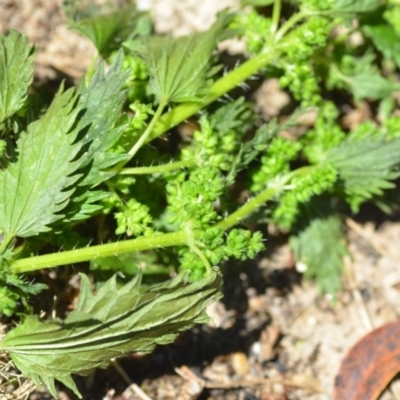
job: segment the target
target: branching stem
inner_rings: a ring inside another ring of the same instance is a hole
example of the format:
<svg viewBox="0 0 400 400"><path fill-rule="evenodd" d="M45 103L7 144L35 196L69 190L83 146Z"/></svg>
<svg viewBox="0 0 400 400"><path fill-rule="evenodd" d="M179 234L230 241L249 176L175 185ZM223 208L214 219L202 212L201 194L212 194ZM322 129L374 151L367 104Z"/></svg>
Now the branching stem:
<svg viewBox="0 0 400 400"><path fill-rule="evenodd" d="M277 42L283 37L298 23L309 15L309 13L301 12L295 14L289 19L287 21L277 32L275 36L275 42Z"/></svg>
<svg viewBox="0 0 400 400"><path fill-rule="evenodd" d="M43 255L17 260L11 264L10 271L18 274L48 268L88 261L93 259L111 256L119 254L155 249L173 246L185 245L187 241L187 235L185 231L179 231L177 232L162 234L151 237L141 237L136 239L119 241L119 242L104 244L57 253Z"/></svg>
<svg viewBox="0 0 400 400"><path fill-rule="evenodd" d="M272 18L271 33L271 44L272 46L275 40L275 35L279 27L281 12L281 0L275 0L274 3Z"/></svg>
<svg viewBox="0 0 400 400"><path fill-rule="evenodd" d="M189 233L186 229L178 232L158 234L152 237L144 237L112 243L93 246L79 249L27 258L14 261L10 266L10 271L14 273L24 273L37 270L88 261L93 259L128 253L175 246L189 245L199 238L202 232L191 229ZM285 189L287 184L294 176L308 173L310 169L319 167L315 165L300 168L282 177L263 191L216 225L226 231L244 219L267 201L272 199L277 196Z"/></svg>
<svg viewBox="0 0 400 400"><path fill-rule="evenodd" d="M259 194L250 200L241 207L220 222L215 225L225 230L226 230L238 224L254 211L264 204L266 201L270 200L282 191L284 186L288 179L281 179L277 184L267 188Z"/></svg>

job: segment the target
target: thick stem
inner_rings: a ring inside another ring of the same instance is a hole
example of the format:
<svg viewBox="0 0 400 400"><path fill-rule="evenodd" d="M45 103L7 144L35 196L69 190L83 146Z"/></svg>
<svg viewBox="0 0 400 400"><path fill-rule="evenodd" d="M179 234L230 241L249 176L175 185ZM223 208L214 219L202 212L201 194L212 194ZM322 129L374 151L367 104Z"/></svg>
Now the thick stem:
<svg viewBox="0 0 400 400"><path fill-rule="evenodd" d="M184 230L176 232L163 234L148 238L141 237L141 238L100 245L57 253L50 254L16 260L10 265L10 272L18 274L37 270L93 260L94 259L127 253L167 247L185 245L187 242L187 234Z"/></svg>
<svg viewBox="0 0 400 400"><path fill-rule="evenodd" d="M89 261L93 259L128 253L174 246L190 245L191 242L195 243L195 241L201 235L201 231L193 230L183 230L177 232L160 234L153 237L142 237L135 239L100 245L74 250L26 258L14 261L10 266L10 272L15 273L23 273L75 263ZM307 173L311 169L318 168L317 164L300 168L280 178L272 185L267 188L226 218L215 225L225 230L229 229L241 221L265 203L281 193L285 188L287 183L295 176Z"/></svg>

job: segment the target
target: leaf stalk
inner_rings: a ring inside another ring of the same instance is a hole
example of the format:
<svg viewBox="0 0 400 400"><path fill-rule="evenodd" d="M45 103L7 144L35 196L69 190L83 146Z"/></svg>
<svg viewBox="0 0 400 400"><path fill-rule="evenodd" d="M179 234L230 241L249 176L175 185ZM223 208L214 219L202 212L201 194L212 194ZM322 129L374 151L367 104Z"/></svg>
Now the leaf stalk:
<svg viewBox="0 0 400 400"><path fill-rule="evenodd" d="M154 127L151 134L147 139L150 141L160 136L172 128L198 112L208 105L233 89L241 83L249 78L270 63L274 53L270 48L268 50L253 57L219 79L211 86L209 94L202 101L182 103L160 117Z"/></svg>
<svg viewBox="0 0 400 400"><path fill-rule="evenodd" d="M180 161L172 162L167 164L163 164L155 166L135 167L122 169L119 174L124 175L137 175L152 174L163 173L173 171L179 169L193 167L197 163L193 160L182 160Z"/></svg>

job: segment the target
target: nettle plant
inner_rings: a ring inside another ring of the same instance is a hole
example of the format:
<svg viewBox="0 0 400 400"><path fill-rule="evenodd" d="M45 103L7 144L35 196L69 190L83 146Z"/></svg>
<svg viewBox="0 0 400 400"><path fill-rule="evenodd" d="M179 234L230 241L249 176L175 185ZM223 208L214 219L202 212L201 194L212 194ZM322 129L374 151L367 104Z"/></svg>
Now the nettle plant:
<svg viewBox="0 0 400 400"><path fill-rule="evenodd" d="M301 1L284 3L264 0L234 14L222 13L208 31L177 38L155 35L149 17L128 7L115 9L64 4L72 27L93 40L100 55L78 86L67 89L62 85L50 102L29 90L33 79L33 52L26 37L15 31L0 37L0 106L1 158L0 185L0 312L6 316L19 315L21 322L0 341L0 350L9 353L16 367L37 385L44 383L56 398L55 378L81 396L70 374L86 375L95 368L108 366L110 359L132 352L149 352L158 344L172 343L178 332L207 321L206 306L221 296L222 275L216 267L232 257L241 260L255 257L264 247L262 234L248 229L256 223L271 223L290 233L290 243L296 259L306 267L305 276L316 280L322 292L333 293L340 288L343 255L347 253L342 226L342 214L348 210L356 212L364 201L373 201L390 211L389 188L393 188L400 160L400 118L393 115L395 103L390 94L399 88L395 74L399 64L400 6L393 1L383 5L380 0ZM41 319L30 312L31 297L46 289L45 285L29 281L29 272L90 261L91 276L98 279L98 289L94 295L88 275L81 274L81 288L76 308L64 319ZM277 77L299 103L301 109L281 125L275 118L265 123L250 100L242 96L234 100L224 95L253 77ZM366 98L376 102L377 122L367 121L348 133L337 123L341 112L330 100L335 97L350 105ZM216 48L220 41L237 35L247 42L249 59L230 70L221 66ZM300 113L311 106L319 113L313 127L296 136L279 134L296 125ZM195 115L197 127L189 137L160 141L159 137ZM80 228L89 223L99 226L99 244L90 243ZM170 280L141 285L142 277L174 272L176 276ZM101 228L115 218L115 235ZM247 192L247 201L239 200ZM361 40L354 44L354 34Z"/></svg>

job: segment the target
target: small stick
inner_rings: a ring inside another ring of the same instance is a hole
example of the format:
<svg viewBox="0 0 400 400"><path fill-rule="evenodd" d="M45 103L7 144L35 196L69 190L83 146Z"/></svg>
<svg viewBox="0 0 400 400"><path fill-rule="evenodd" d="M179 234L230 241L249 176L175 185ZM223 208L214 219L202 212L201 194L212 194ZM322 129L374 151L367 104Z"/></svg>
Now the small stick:
<svg viewBox="0 0 400 400"><path fill-rule="evenodd" d="M134 383L130 385L130 389L134 392L143 400L153 400L136 384Z"/></svg>
<svg viewBox="0 0 400 400"><path fill-rule="evenodd" d="M245 380L225 382L208 382L202 379L193 373L188 367L185 366L180 368L175 368L175 372L185 379L192 379L201 382L205 383L205 387L209 389L228 389L244 387L249 387L262 385L269 384L279 383L286 386L294 387L302 389L306 389L314 392L321 393L327 393L316 385L298 382L294 380L277 378L250 378Z"/></svg>
<svg viewBox="0 0 400 400"><path fill-rule="evenodd" d="M129 389L139 396L142 400L152 400L137 384L132 382L132 381L128 375L115 358L114 360L112 360L113 365L117 371L123 379L129 386Z"/></svg>
<svg viewBox="0 0 400 400"><path fill-rule="evenodd" d="M114 359L113 358L112 363L114 367L117 371L121 377L122 377L126 384L131 385L133 384L133 382L125 371L116 359Z"/></svg>
<svg viewBox="0 0 400 400"><path fill-rule="evenodd" d="M374 327L374 325L368 311L359 289L358 288L354 280L353 269L353 265L349 257L344 257L344 263L347 274L347 278L350 288L353 297L358 307L359 313L364 326L367 332L371 331Z"/></svg>
<svg viewBox="0 0 400 400"><path fill-rule="evenodd" d="M373 240L372 239L365 231L361 225L360 225L352 219L347 217L345 221L347 226L359 236L363 239L381 256L385 256L387 252L385 250L382 245Z"/></svg>

